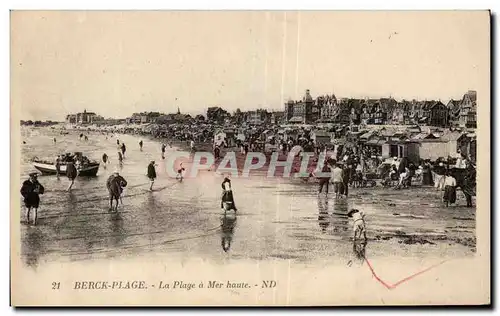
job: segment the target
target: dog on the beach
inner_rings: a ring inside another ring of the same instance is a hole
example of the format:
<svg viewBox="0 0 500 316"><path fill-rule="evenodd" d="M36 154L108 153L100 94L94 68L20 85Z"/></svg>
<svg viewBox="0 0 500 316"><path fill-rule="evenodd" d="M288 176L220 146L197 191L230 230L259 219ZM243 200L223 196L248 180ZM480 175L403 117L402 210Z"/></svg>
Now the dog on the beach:
<svg viewBox="0 0 500 316"><path fill-rule="evenodd" d="M347 215L348 217L353 218L353 225L354 241L359 238L360 239L362 234L365 240L367 240L366 233L366 227L364 217L365 219L365 214L357 209L352 209Z"/></svg>

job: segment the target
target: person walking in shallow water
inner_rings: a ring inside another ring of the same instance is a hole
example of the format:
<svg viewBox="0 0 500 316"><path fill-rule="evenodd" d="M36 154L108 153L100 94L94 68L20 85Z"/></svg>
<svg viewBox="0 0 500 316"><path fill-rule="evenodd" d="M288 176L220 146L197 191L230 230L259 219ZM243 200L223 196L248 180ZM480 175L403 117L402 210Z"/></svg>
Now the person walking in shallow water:
<svg viewBox="0 0 500 316"><path fill-rule="evenodd" d="M163 142L161 147L162 155L162 159L165 159L165 154L166 146Z"/></svg>
<svg viewBox="0 0 500 316"><path fill-rule="evenodd" d="M60 155L58 155L55 161L56 174L58 181L60 178L60 165L61 159Z"/></svg>
<svg viewBox="0 0 500 316"><path fill-rule="evenodd" d="M73 185L76 178L78 174L78 171L73 162L68 162L66 166L66 174L69 180L71 181L69 186L67 190L69 193L71 190Z"/></svg>
<svg viewBox="0 0 500 316"><path fill-rule="evenodd" d="M332 171L331 181L333 182L333 187L335 195L337 199L342 196L343 190L342 192L343 182L343 171L338 163L335 163L333 168Z"/></svg>
<svg viewBox="0 0 500 316"><path fill-rule="evenodd" d="M29 225L30 219L30 215L32 207L34 210L34 219L33 224L36 225L37 219L37 213L39 205L40 199L39 195L44 193L44 187L38 182L37 177L37 173L29 173L29 179L23 182L20 192L24 199L24 202L27 209L26 215L27 217L27 222Z"/></svg>
<svg viewBox="0 0 500 316"><path fill-rule="evenodd" d="M106 153L105 152L102 156L103 166L105 170L108 162L108 157Z"/></svg>
<svg viewBox="0 0 500 316"><path fill-rule="evenodd" d="M320 172L325 174L319 177L318 176L319 182L319 189L318 194L321 194L324 186L326 190L325 192L327 196L328 194L329 188L329 184L331 172L331 167L329 162L325 161L323 166Z"/></svg>
<svg viewBox="0 0 500 316"><path fill-rule="evenodd" d="M114 210L117 211L119 202L120 200L123 206L123 200L122 202L121 197L123 192L123 188L127 186L127 181L119 174L118 170L114 170L116 171L107 179L106 186L108 190L109 194L110 204L110 210L113 210L113 200L117 201L116 202L116 206Z"/></svg>
<svg viewBox="0 0 500 316"><path fill-rule="evenodd" d="M149 190L152 191L153 189L153 185L157 175L156 174L155 165L155 161L151 161L149 165L148 164L147 175L150 180L150 186Z"/></svg>
<svg viewBox="0 0 500 316"><path fill-rule="evenodd" d="M123 157L121 152L119 151L118 150L118 155L119 165L122 166L123 164Z"/></svg>
<svg viewBox="0 0 500 316"><path fill-rule="evenodd" d="M122 141L121 149L122 155L123 153L123 159L125 157L126 147L124 143Z"/></svg>

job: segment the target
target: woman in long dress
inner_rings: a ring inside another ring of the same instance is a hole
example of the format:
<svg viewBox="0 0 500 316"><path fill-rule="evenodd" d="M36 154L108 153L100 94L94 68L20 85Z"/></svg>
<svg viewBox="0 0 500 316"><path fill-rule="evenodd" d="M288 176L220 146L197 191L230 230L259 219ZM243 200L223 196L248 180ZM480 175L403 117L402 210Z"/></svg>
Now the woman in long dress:
<svg viewBox="0 0 500 316"><path fill-rule="evenodd" d="M432 175L431 168L429 161L425 161L423 167L423 176L422 185L432 186L434 184L433 181Z"/></svg>
<svg viewBox="0 0 500 316"><path fill-rule="evenodd" d="M449 204L454 204L456 201L456 184L457 186L456 180L451 174L448 170L445 175L444 186L444 190L443 201L448 208Z"/></svg>

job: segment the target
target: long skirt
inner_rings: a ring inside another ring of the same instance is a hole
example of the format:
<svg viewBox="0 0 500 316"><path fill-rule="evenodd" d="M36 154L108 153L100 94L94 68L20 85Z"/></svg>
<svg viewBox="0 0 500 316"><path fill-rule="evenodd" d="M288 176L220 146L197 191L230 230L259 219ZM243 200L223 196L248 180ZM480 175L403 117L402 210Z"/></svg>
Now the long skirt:
<svg viewBox="0 0 500 316"><path fill-rule="evenodd" d="M431 172L429 170L425 170L424 168L423 176L422 185L434 185L434 181L433 181Z"/></svg>
<svg viewBox="0 0 500 316"><path fill-rule="evenodd" d="M445 186L444 194L443 197L443 201L452 204L456 202L456 188L452 186Z"/></svg>

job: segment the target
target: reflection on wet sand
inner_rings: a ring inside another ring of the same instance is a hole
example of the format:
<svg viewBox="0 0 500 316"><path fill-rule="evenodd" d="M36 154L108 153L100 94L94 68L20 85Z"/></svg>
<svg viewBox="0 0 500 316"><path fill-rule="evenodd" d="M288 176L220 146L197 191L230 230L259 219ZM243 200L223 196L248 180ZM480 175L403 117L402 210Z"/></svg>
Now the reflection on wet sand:
<svg viewBox="0 0 500 316"><path fill-rule="evenodd" d="M347 216L348 210L348 206L347 199L336 199L333 205L332 216L332 220L334 228L333 227L333 232L338 233L343 233L349 231L349 220Z"/></svg>
<svg viewBox="0 0 500 316"><path fill-rule="evenodd" d="M120 213L121 212L110 212L109 220L110 224L110 230L112 234L112 245L116 248L120 247L123 243L123 242L126 238L126 232L124 228L124 221Z"/></svg>
<svg viewBox="0 0 500 316"><path fill-rule="evenodd" d="M328 211L328 198L326 197L318 196L318 208L319 212L318 219L318 223L323 233L326 233L328 226L329 228L330 222L330 217Z"/></svg>
<svg viewBox="0 0 500 316"><path fill-rule="evenodd" d="M355 258L360 261L364 261L365 256L366 252L366 249L367 241L365 240L361 241L353 241L353 251L355 255Z"/></svg>
<svg viewBox="0 0 500 316"><path fill-rule="evenodd" d="M226 252L228 252L231 246L234 234L234 230L236 226L236 222L237 218L235 212L225 212L221 218L221 243L222 249Z"/></svg>
<svg viewBox="0 0 500 316"><path fill-rule="evenodd" d="M45 248L44 235L40 227L35 227L31 226L27 227L25 237L22 243L25 261L27 266L34 267L38 266L40 257L45 254Z"/></svg>

